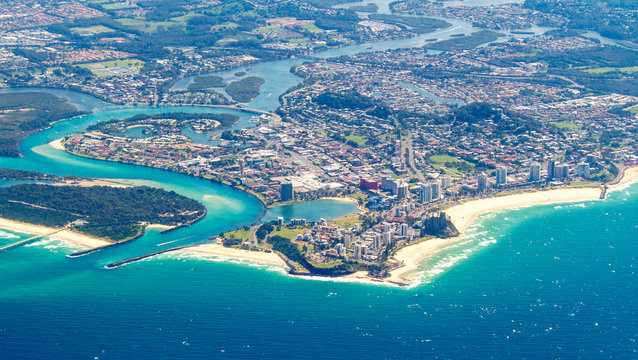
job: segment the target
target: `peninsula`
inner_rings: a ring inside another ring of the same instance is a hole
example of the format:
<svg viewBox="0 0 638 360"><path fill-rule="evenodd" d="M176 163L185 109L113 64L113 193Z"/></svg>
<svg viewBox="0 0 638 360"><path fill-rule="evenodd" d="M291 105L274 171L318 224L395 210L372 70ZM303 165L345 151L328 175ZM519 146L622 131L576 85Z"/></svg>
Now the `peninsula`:
<svg viewBox="0 0 638 360"><path fill-rule="evenodd" d="M172 192L143 186L124 186L105 181L76 180L70 181L60 180L53 184L21 184L0 188L0 227L33 234L44 235L63 228L54 237L73 242L89 248L102 246L111 243L128 241L139 237L147 226L151 225L169 228L195 222L206 214L205 208L195 201Z"/></svg>

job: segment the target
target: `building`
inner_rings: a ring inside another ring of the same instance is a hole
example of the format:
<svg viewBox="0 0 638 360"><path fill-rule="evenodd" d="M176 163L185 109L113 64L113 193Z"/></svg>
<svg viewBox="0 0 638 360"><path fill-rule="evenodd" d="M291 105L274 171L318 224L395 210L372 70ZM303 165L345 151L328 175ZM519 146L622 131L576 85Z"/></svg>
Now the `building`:
<svg viewBox="0 0 638 360"><path fill-rule="evenodd" d="M569 165L556 165L554 171L554 178L559 179L567 179L569 176Z"/></svg>
<svg viewBox="0 0 638 360"><path fill-rule="evenodd" d="M350 249L352 246L352 237L349 235L345 235L344 238L344 245L346 249Z"/></svg>
<svg viewBox="0 0 638 360"><path fill-rule="evenodd" d="M401 234L401 236L406 237L408 236L409 228L410 227L406 224L401 224L400 228Z"/></svg>
<svg viewBox="0 0 638 360"><path fill-rule="evenodd" d="M451 177L449 176L444 176L440 178L441 183L441 187L444 189L445 189L451 186Z"/></svg>
<svg viewBox="0 0 638 360"><path fill-rule="evenodd" d="M393 233L390 231L388 231L383 234L383 241L386 245L390 245L392 243L393 239Z"/></svg>
<svg viewBox="0 0 638 360"><path fill-rule="evenodd" d="M290 221L293 226L305 226L307 222L305 218L294 218L290 220Z"/></svg>
<svg viewBox="0 0 638 360"><path fill-rule="evenodd" d="M550 160L548 161L547 172L547 180L553 180L555 176L556 163L555 160Z"/></svg>
<svg viewBox="0 0 638 360"><path fill-rule="evenodd" d="M499 167L496 171L496 184L500 185L502 184L506 184L507 180L507 171L506 167L502 166L503 167Z"/></svg>
<svg viewBox="0 0 638 360"><path fill-rule="evenodd" d="M380 249L382 245L382 239L380 235L376 234L374 237L373 242L373 248L376 249Z"/></svg>
<svg viewBox="0 0 638 360"><path fill-rule="evenodd" d="M287 183L282 183L281 186L281 201L287 201L294 200L294 193L293 184L289 182Z"/></svg>
<svg viewBox="0 0 638 360"><path fill-rule="evenodd" d="M381 190L390 191L392 190L394 184L394 180L391 177L387 176L382 176L381 179Z"/></svg>
<svg viewBox="0 0 638 360"><path fill-rule="evenodd" d="M360 187L365 189L372 190L378 190L379 186L379 182L375 180L370 180L363 178L361 178L360 181Z"/></svg>
<svg viewBox="0 0 638 360"><path fill-rule="evenodd" d="M356 244L355 246L354 244L354 255L355 259L359 259L361 258L363 254L362 253L362 247L360 244Z"/></svg>
<svg viewBox="0 0 638 360"><path fill-rule="evenodd" d="M435 200L442 198L443 195L442 192L441 182L440 181L436 181L435 183L430 184L432 188L432 198Z"/></svg>
<svg viewBox="0 0 638 360"><path fill-rule="evenodd" d="M477 189L479 193L482 193L486 191L488 186L488 179L486 174L484 173L483 173L479 175L477 179Z"/></svg>
<svg viewBox="0 0 638 360"><path fill-rule="evenodd" d="M408 194L408 186L405 182L401 182L401 183L397 185L397 189L396 194L398 199L403 199L407 198Z"/></svg>
<svg viewBox="0 0 638 360"><path fill-rule="evenodd" d="M529 180L533 182L540 181L540 164L535 163L531 165L530 169Z"/></svg>
<svg viewBox="0 0 638 360"><path fill-rule="evenodd" d="M584 177L588 177L590 173L590 167L588 163L579 163L577 166L576 171L578 176Z"/></svg>
<svg viewBox="0 0 638 360"><path fill-rule="evenodd" d="M432 193L430 184L422 184L420 190L419 199L420 203L424 203L431 202L432 200Z"/></svg>

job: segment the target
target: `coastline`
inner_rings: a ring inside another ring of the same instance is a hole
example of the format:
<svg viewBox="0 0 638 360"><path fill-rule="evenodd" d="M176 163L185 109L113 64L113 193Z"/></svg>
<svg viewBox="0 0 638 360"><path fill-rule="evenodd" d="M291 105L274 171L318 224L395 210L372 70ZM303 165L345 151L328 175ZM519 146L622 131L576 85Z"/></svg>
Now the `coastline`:
<svg viewBox="0 0 638 360"><path fill-rule="evenodd" d="M93 237L69 230L62 230L49 237L51 238L73 243L87 249L95 248L112 244L113 243L99 238ZM1 218L0 219L0 228L25 234L44 235L50 234L60 229L55 228L32 224Z"/></svg>
<svg viewBox="0 0 638 360"><path fill-rule="evenodd" d="M208 243L206 244L198 245L179 250L181 251L211 255L228 258L254 261L271 265L277 265L287 268L286 262L278 255L274 252L269 253L265 252L260 252L240 249L228 248L216 243Z"/></svg>
<svg viewBox="0 0 638 360"><path fill-rule="evenodd" d="M627 186L634 182L638 181L638 166L634 166L632 167L624 168L622 178L616 183L612 185L608 186L608 191L614 191L623 189Z"/></svg>
<svg viewBox="0 0 638 360"><path fill-rule="evenodd" d="M451 207L444 210L450 218L459 232L458 236L446 239L436 238L424 241L417 244L407 246L401 249L394 255L394 259L404 263L404 265L390 272L390 277L382 280L390 283L408 285L412 275L419 267L419 263L442 248L458 241L463 238L467 229L480 215L504 209L561 203L600 200L601 188L586 187L582 188L566 188L546 190L472 200ZM608 187L609 192L619 190L634 182L638 181L638 165L625 169L622 177L618 183ZM359 274L356 278L371 279L363 274Z"/></svg>
<svg viewBox="0 0 638 360"><path fill-rule="evenodd" d="M444 210L450 217L459 232L459 236L446 239L434 238L401 248L392 258L404 265L390 272L390 276L384 279L370 277L364 272L358 272L339 278L348 281L358 282L365 281L390 285L409 286L415 271L419 269L419 263L441 249L462 239L468 227L482 214L505 209L559 203L599 200L602 187L563 188L544 190L478 199L472 199L466 202L452 206ZM287 267L284 260L274 253L257 252L247 250L226 248L218 244L203 244L179 251L197 252L222 257L248 260ZM625 188L629 184L638 180L638 166L623 168L622 176L617 183L608 186L608 191L614 191ZM321 199L356 203L356 200L348 197L338 198L326 197ZM50 143L52 147L61 150L65 150L61 143L61 138ZM0 222L0 228L4 227Z"/></svg>

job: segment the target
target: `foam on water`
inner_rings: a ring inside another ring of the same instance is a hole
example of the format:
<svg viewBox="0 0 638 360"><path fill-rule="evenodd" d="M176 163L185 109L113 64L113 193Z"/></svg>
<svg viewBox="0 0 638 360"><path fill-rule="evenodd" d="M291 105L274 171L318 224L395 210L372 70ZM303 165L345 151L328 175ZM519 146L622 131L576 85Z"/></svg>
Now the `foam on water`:
<svg viewBox="0 0 638 360"><path fill-rule="evenodd" d="M20 237L15 233L7 231L0 229L0 239L19 239Z"/></svg>

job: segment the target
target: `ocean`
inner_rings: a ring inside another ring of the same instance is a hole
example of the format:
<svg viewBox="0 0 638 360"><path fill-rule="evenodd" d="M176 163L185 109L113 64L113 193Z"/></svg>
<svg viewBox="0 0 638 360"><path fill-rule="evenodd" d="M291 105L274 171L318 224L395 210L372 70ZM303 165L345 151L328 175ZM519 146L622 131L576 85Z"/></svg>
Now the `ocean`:
<svg viewBox="0 0 638 360"><path fill-rule="evenodd" d="M166 254L110 271L102 268L111 255L106 253L75 259L64 258L75 247L55 240L45 240L0 254L0 354L9 359L59 358L70 359L146 359L169 358L192 359L212 358L325 359L362 358L386 359L421 358L614 358L623 359L635 357L638 328L638 306L636 280L638 225L638 183L626 189L612 192L606 200L505 210L481 216L468 231L468 237L425 261L414 286L408 289L381 285L297 278L286 275L281 268L202 255ZM2 230L0 244L14 241L18 235Z"/></svg>

